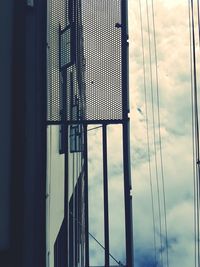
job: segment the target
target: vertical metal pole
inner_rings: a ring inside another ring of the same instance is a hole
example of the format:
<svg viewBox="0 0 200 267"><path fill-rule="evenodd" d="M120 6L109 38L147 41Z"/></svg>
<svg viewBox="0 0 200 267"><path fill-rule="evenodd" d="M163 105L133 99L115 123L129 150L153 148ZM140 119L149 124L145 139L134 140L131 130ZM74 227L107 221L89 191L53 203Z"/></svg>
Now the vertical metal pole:
<svg viewBox="0 0 200 267"><path fill-rule="evenodd" d="M76 178L78 178L75 182L74 195L75 193L75 210L74 214L75 212L74 218L75 216L75 266L78 266L78 189L79 177ZM76 176L78 172L78 155L76 152L75 157L75 162Z"/></svg>
<svg viewBox="0 0 200 267"><path fill-rule="evenodd" d="M129 108L128 75L128 44L129 46L128 39L128 0L121 0L121 10L122 32L122 73L122 81L123 103L123 144L123 157L124 179L124 189L125 211L125 224L126 246L126 267L134 267L133 252L133 234L132 211L132 207L131 184L131 174L130 151L130 134L128 112L129 114Z"/></svg>
<svg viewBox="0 0 200 267"><path fill-rule="evenodd" d="M122 94L123 102L123 119L127 119L128 118L128 114L130 110L129 105L129 61L129 57L128 53L129 53L128 33L128 29L127 16L128 16L127 12L128 7L127 6L127 0L121 0L121 10L122 30L121 39L122 45L121 43L122 53L122 90L123 96Z"/></svg>
<svg viewBox="0 0 200 267"><path fill-rule="evenodd" d="M60 126L61 128L61 142L60 153L68 153L67 146L68 148L68 143L67 145L68 139L68 131L66 123L67 117L67 106L66 104L67 94L66 90L67 86L67 71L65 70L61 72L60 75L61 76L63 81L62 84L61 90L62 100L62 106L61 115L62 125Z"/></svg>
<svg viewBox="0 0 200 267"><path fill-rule="evenodd" d="M134 266L133 255L133 233L132 212L132 206L131 185L131 174L130 153L130 149L129 120L123 123L123 158L124 178L124 189L125 209L125 225L126 245L126 266L128 267L132 267Z"/></svg>
<svg viewBox="0 0 200 267"><path fill-rule="evenodd" d="M107 158L107 126L105 125L104 124L102 128L103 138L103 178L104 196L104 233L105 251L105 267L109 267L109 220L108 201L108 177Z"/></svg>
<svg viewBox="0 0 200 267"><path fill-rule="evenodd" d="M85 266L88 267L89 267L89 216L88 199L88 153L87 136L87 125L84 125L84 165L85 177L84 192L85 210Z"/></svg>
<svg viewBox="0 0 200 267"><path fill-rule="evenodd" d="M74 91L73 78L73 71L71 71L70 74L70 119L72 120L74 119L73 116L74 115L73 112L74 96L74 93L73 95Z"/></svg>
<svg viewBox="0 0 200 267"><path fill-rule="evenodd" d="M65 138L66 142L65 159L65 198L64 196L65 201L64 205L65 209L65 211L66 229L66 247L67 255L69 255L68 246L68 240L69 236L68 232L69 226L68 228L69 223L68 220L69 222L68 214L69 210L68 205L69 207L68 198L68 166L68 148L68 127L67 125L63 126L66 127L66 134ZM68 259L67 257L66 266L67 267L68 267Z"/></svg>

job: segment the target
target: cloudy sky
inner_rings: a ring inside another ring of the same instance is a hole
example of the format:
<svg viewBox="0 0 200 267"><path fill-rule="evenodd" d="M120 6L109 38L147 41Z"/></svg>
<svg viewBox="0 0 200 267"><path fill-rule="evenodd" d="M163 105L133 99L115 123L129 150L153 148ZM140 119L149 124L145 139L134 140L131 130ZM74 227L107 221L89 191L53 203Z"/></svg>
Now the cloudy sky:
<svg viewBox="0 0 200 267"><path fill-rule="evenodd" d="M129 0L130 70L131 126L131 145L134 223L134 247L135 267L167 266L176 267L189 267L194 266L193 178L191 100L189 31L188 22L188 2L183 0L154 0L157 55L157 65L160 114L160 131L162 146L162 163L160 157L159 121L158 116L157 89L153 23L151 0L148 0L148 9L145 0L141 0L141 11L142 15L146 81L144 84L143 54L142 47L140 9L139 0ZM110 161L109 171L111 175L109 183L109 189L112 196L109 203L110 207L111 235L111 252L119 261L124 262L124 238L123 211L123 199L121 178L122 174L121 156L121 143L116 147L116 140L120 140L120 127L116 128L109 127L109 155ZM103 242L103 230L100 225L103 225L102 202L103 195L92 189L90 193L90 201L97 199L98 207L91 204L90 209L91 215L90 220L91 226L90 230L95 234L99 241ZM90 158L96 158L89 163L90 181L90 185L94 190L101 168L101 152L93 148L95 142L100 139L101 130L91 131L89 138L89 146ZM103 252L91 239L91 253L94 257L94 263L103 264ZM97 209L99 210L97 224L95 215ZM152 198L154 205L154 216L152 216ZM166 248L166 229L167 233L168 246ZM147 139L147 127L149 134L149 143ZM145 103L145 84L146 86L146 106ZM152 107L152 95L155 103ZM151 172L151 182L149 172L149 165ZM148 143L150 152L148 157ZM150 69L150 60L153 64ZM103 181L98 180L101 186ZM151 49L151 57L148 53ZM168 254L168 266L167 263L167 252ZM148 29L151 34L149 38Z"/></svg>
<svg viewBox="0 0 200 267"><path fill-rule="evenodd" d="M166 206L166 214L168 238L168 250L169 266L194 266L193 192L192 154L191 119L191 106L189 44L188 13L188 1L154 0L155 20L157 48L158 84L160 103L160 129L162 141L162 149ZM141 1L143 29L145 64L149 141L154 207L156 250L157 265L155 265L154 238L149 170L148 145L146 131L147 127L146 122L144 83L144 78L142 47L140 11L139 1L129 1L130 45L130 87L132 108L131 116L132 128L131 139L132 167L134 215L134 235L136 267L151 266L167 266L167 256L163 198L160 155L158 121L157 116L156 77L152 11L151 1L148 1L148 9L145 1ZM154 138L156 142L158 177L159 181L160 207L161 219L159 219L159 210L156 173ZM150 68L150 59L152 63L152 78L155 118L155 132L153 128L153 121ZM149 43L147 10L149 12L151 59L149 55ZM161 254L161 242L163 247ZM160 239L160 229L162 234Z"/></svg>

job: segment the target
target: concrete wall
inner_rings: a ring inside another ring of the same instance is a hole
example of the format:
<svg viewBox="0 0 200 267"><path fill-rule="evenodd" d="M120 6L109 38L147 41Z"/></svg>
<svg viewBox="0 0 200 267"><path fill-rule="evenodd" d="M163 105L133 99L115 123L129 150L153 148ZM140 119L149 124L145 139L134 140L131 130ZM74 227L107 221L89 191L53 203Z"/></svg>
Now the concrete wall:
<svg viewBox="0 0 200 267"><path fill-rule="evenodd" d="M0 173L0 266L7 267L31 267L36 266L41 267L45 266L45 215L46 171L46 3L42 0L35 0L33 7L28 6L26 1L16 0L9 0L0 2L0 77Z"/></svg>
<svg viewBox="0 0 200 267"><path fill-rule="evenodd" d="M0 45L0 98L0 162L0 226L0 251L9 249L10 245L10 189L11 173L10 169L11 161L11 101L12 79L12 40L13 30L12 26L13 22L13 0L9 0L5 1L0 1L0 36L1 40Z"/></svg>

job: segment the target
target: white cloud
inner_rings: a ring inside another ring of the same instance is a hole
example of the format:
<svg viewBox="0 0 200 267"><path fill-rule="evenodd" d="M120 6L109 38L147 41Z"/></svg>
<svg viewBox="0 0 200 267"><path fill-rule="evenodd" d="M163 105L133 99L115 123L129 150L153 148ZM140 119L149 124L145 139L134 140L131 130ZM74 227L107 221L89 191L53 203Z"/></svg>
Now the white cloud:
<svg viewBox="0 0 200 267"><path fill-rule="evenodd" d="M192 156L191 119L190 84L189 43L188 15L187 2L179 1L154 1L157 44L158 67L159 81L160 107L161 130L163 149L163 155L167 212L168 234L170 244L169 253L170 266L192 266L194 262L193 215L193 191ZM153 233L151 203L150 187L149 183L145 112L143 81L142 58L139 12L138 1L129 1L130 13L130 24L133 25L130 30L130 65L130 84L132 108L131 119L132 117L132 137L131 135L132 146L134 197L134 223L136 262L136 267L146 266L140 258L150 254L153 255ZM155 213L156 219L156 236L157 246L159 243L159 226L155 171L153 144L153 129L152 124L151 101L150 92L147 95L147 102L149 118L149 123L153 185L155 189L153 190L155 206L157 209ZM142 7L146 66L147 84L147 90L150 90L149 58L148 51L148 32L145 1L142 1ZM154 99L156 100L155 64L154 51L152 55L153 69L153 79ZM157 115L155 115L156 129L156 141L158 141L158 124ZM164 230L164 223L163 206L161 212L162 227ZM159 180L160 187L161 203L163 202L161 181ZM159 178L160 180L160 163L158 160ZM152 50L153 48L153 36L151 31ZM142 110L142 114L137 110L138 106ZM159 147L157 144L157 152L159 155Z"/></svg>

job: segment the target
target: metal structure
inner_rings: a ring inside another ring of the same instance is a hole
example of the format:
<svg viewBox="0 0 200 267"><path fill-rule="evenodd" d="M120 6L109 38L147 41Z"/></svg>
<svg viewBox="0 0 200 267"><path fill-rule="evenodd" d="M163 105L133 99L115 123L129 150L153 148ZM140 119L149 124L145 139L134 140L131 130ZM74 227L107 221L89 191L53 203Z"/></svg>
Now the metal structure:
<svg viewBox="0 0 200 267"><path fill-rule="evenodd" d="M121 124L123 131L123 164L124 186L126 256L126 267L133 267L132 201L131 191L129 119L128 82L128 40L127 17L127 0L50 0L48 14L48 49L47 53L48 73L48 98L47 125L51 127L55 125L60 126L60 153L65 154L65 216L54 246L54 261L55 267L68 266L90 266L89 243L89 230L88 219L89 215L88 204L88 161L87 126L93 124L102 125L103 163L104 215L105 267L110 267L108 203L108 182L107 151L107 126L111 124ZM80 167L76 181L73 181L73 189L70 195L69 190L70 177L69 168L69 153L76 153L77 159L80 163ZM64 257L69 251L69 259Z"/></svg>

